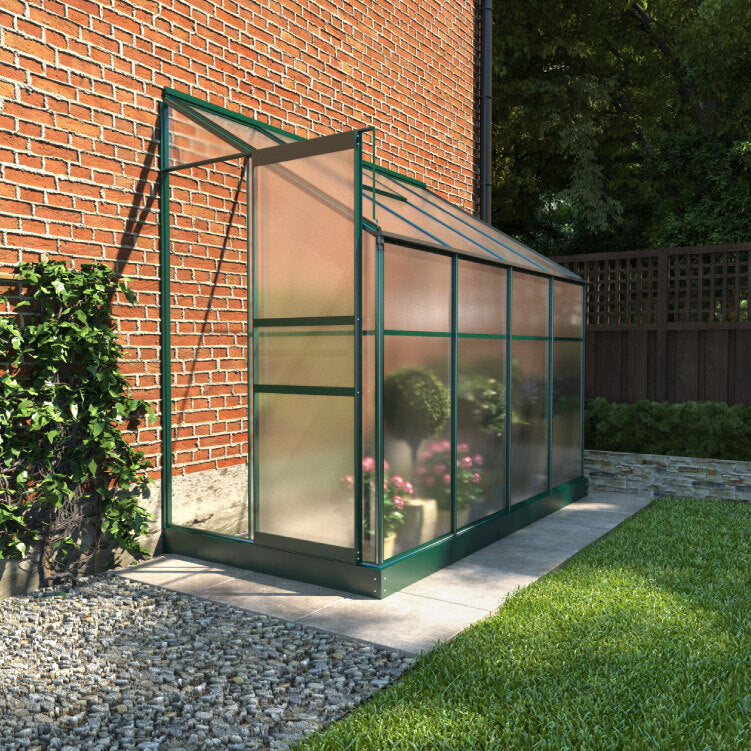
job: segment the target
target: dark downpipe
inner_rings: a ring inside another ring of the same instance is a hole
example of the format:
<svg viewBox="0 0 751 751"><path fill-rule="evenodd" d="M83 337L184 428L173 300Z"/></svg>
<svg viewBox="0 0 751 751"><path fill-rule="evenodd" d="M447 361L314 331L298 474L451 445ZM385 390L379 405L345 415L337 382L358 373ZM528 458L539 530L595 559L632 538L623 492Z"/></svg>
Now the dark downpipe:
<svg viewBox="0 0 751 751"><path fill-rule="evenodd" d="M480 115L481 119L480 142L480 218L487 223L491 223L491 183L492 161L492 0L483 0L482 5L481 83L481 90Z"/></svg>

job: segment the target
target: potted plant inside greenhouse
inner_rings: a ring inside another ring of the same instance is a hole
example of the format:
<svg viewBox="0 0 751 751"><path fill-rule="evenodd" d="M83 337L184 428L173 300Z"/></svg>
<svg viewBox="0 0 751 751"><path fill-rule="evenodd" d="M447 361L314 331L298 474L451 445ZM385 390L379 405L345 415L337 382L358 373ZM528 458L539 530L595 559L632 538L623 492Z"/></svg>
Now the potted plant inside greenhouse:
<svg viewBox="0 0 751 751"><path fill-rule="evenodd" d="M164 462L168 482L162 482L166 550L382 597L585 495L582 467L583 284L581 278L428 190L424 183L377 165L373 128L307 140L167 88L162 107L161 204L163 360ZM172 386L180 393L208 388L212 376L183 367L180 358L181 327L171 320L172 282L187 293L180 267L196 248L182 236L172 217L174 181L198 168L222 181L232 169L244 186L244 201L234 209L244 223L234 280L239 302L224 318L237 321L237 342L245 336L245 366L231 378L247 380L247 400L236 428L246 480L230 504L226 488L211 499L198 464L178 470L172 436L183 419ZM203 491L198 501L188 503L188 479Z"/></svg>

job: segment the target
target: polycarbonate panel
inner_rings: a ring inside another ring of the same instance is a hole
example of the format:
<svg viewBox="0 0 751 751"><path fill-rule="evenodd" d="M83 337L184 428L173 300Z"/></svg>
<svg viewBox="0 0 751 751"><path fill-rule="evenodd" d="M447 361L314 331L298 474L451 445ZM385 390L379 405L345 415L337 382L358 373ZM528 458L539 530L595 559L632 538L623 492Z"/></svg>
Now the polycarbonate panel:
<svg viewBox="0 0 751 751"><path fill-rule="evenodd" d="M505 339L461 338L458 343L457 416L457 477L456 481L457 521L460 527L505 508L506 488L505 433Z"/></svg>
<svg viewBox="0 0 751 751"><path fill-rule="evenodd" d="M581 458L582 418L581 389L581 362L582 346L581 342L557 341L553 343L553 409L552 432L552 483L554 487L578 477L582 474Z"/></svg>
<svg viewBox="0 0 751 751"><path fill-rule="evenodd" d="M347 397L257 393L256 397L258 470L257 527L258 532L348 548L354 547L354 490L350 482L354 465L354 399Z"/></svg>
<svg viewBox="0 0 751 751"><path fill-rule="evenodd" d="M408 205L387 196L375 194L375 202L373 192L363 189L363 216L367 219L371 219L375 210L375 220L382 231L386 233L406 237L416 241L433 245L446 246L438 237L430 234L419 227L403 218L400 213L402 207Z"/></svg>
<svg viewBox="0 0 751 751"><path fill-rule="evenodd" d="M458 260L458 332L466 333L501 335L506 333L506 307L507 273L505 269L464 260Z"/></svg>
<svg viewBox="0 0 751 751"><path fill-rule="evenodd" d="M387 244L384 253L384 320L386 329L415 331L448 332L451 328L451 260L448 256Z"/></svg>
<svg viewBox="0 0 751 751"><path fill-rule="evenodd" d="M173 107L169 107L169 166L175 166L210 159L225 157L237 153L239 149L223 140L191 119Z"/></svg>
<svg viewBox="0 0 751 751"><path fill-rule="evenodd" d="M375 397L376 378L375 363L375 333L363 335L362 401L363 463L362 532L362 556L364 561L377 562L376 524L377 500L375 490L376 422Z"/></svg>
<svg viewBox="0 0 751 751"><path fill-rule="evenodd" d="M253 149L264 148L287 142L292 142L296 140L292 137L274 132L273 135L259 128L233 120L210 111L199 110L202 116L212 121L247 144Z"/></svg>
<svg viewBox="0 0 751 751"><path fill-rule="evenodd" d="M581 285L554 280L554 323L553 334L557 337L582 337L582 318L583 296Z"/></svg>
<svg viewBox="0 0 751 751"><path fill-rule="evenodd" d="M172 474L171 523L197 530L247 538L249 517L249 414L248 393L249 373L247 242L247 213L244 172L236 162L219 163L170 175L171 211L170 275L171 339L170 360L171 376ZM154 344L153 357L159 356ZM206 203L208 190L212 200Z"/></svg>
<svg viewBox="0 0 751 751"><path fill-rule="evenodd" d="M478 242L492 253L485 253L472 244L465 250L479 257L503 262L516 267L569 278L578 278L574 273L468 213L423 187L378 173L379 187L408 199L411 205L424 210L434 218L448 225L451 229L461 233ZM363 174L372 179L369 170ZM388 204L395 208L397 204Z"/></svg>
<svg viewBox="0 0 751 751"><path fill-rule="evenodd" d="M512 282L512 327L514 335L531 336L548 336L549 283L547 278L525 274L521 272L514 272Z"/></svg>
<svg viewBox="0 0 751 751"><path fill-rule="evenodd" d="M254 168L255 232L256 317L338 316L354 314L354 149L349 149Z"/></svg>
<svg viewBox="0 0 751 751"><path fill-rule="evenodd" d="M384 559L449 532L451 528L450 488L451 484L450 405L450 372L451 346L449 337L422 337L389 335L385 337L384 362L384 446L386 487L384 491Z"/></svg>
<svg viewBox="0 0 751 751"><path fill-rule="evenodd" d="M266 385L290 385L348 387L354 386L354 330L350 327L270 327L256 330L257 362L257 382Z"/></svg>
<svg viewBox="0 0 751 751"><path fill-rule="evenodd" d="M534 340L512 340L512 390L511 395L512 409L511 448L511 504L517 503L547 490L548 453L547 388L547 342Z"/></svg>
<svg viewBox="0 0 751 751"><path fill-rule="evenodd" d="M376 288L375 269L376 241L374 236L368 232L363 232L362 253L362 294L363 330L372 332L375 328Z"/></svg>

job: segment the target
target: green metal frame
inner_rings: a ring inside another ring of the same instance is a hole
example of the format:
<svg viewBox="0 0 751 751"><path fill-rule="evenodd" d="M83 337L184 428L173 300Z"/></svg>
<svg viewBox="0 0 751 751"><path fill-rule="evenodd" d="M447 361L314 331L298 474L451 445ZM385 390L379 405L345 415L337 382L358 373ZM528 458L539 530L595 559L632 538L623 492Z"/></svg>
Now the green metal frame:
<svg viewBox="0 0 751 751"><path fill-rule="evenodd" d="M249 539L175 526L171 519L172 468L170 298L170 174L176 170L241 159L246 187L247 272L249 280L255 280L255 208L253 197L252 147L200 114L201 109L258 129L273 137L280 135L302 142L302 137L166 87L160 110L160 287L161 303L162 497L165 551L193 555L379 597L383 597L584 495L588 487L583 475L552 488L553 349L555 341L581 341L581 391L583 404L584 382L585 291L583 282L563 279L551 273L515 269L505 262L480 259L445 246L382 233L362 212L362 190L386 193L362 183L363 165L408 184L427 187L420 181L394 172L363 159L363 134L374 129L358 131L355 137L355 206L354 229L355 311L353 316L259 319L255 313L256 300L250 283L247 291L248 365L248 491ZM451 491L452 532L383 561L383 487L384 473L383 388L385 335L450 338L451 342L451 422L452 466L456 467L457 431L458 339L465 338L505 339L506 457L505 507L485 518L457 529L456 477L453 471ZM353 397L355 435L354 550L261 534L257 530L259 457L256 442L258 417L254 402L260 393L302 393ZM511 506L510 472L513 339L547 341L548 490ZM320 326L352 326L355 343L354 386L350 388L257 384L258 362L257 329ZM451 330L439 332L384 329L384 247L386 242L451 257ZM506 269L506 334L473 334L458 332L458 259ZM363 562L363 337L375 335L375 441L376 467L375 562ZM169 165L169 107L174 107L238 150L224 157L179 165ZM513 335L513 282L515 273L537 275L549 280L548 333L545 337ZM555 337L554 280L582 285L583 311L581 337ZM363 331L362 288L363 283L362 232L375 234L375 331ZM284 153L297 151L294 144L281 143L258 154L257 162L274 161L269 150L282 160ZM341 136L316 138L312 153L327 153Z"/></svg>

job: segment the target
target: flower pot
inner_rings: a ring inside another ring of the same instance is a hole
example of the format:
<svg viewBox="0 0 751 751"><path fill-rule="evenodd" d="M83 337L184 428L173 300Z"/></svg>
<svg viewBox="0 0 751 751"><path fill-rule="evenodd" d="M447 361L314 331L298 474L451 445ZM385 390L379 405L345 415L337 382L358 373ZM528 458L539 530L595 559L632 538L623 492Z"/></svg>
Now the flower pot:
<svg viewBox="0 0 751 751"><path fill-rule="evenodd" d="M433 499L423 499L413 498L405 500L404 511L404 523L398 527L397 536L396 552L402 552L432 539L439 535L439 511L437 501Z"/></svg>
<svg viewBox="0 0 751 751"><path fill-rule="evenodd" d="M395 548L395 542L398 535L394 532L384 536L383 545L383 555L384 561L393 556Z"/></svg>

